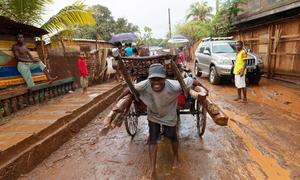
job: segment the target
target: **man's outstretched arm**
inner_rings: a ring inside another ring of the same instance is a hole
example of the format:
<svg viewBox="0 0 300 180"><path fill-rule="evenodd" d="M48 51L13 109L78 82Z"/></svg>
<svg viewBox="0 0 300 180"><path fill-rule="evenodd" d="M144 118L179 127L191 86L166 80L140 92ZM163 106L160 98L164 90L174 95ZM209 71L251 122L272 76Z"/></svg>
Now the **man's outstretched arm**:
<svg viewBox="0 0 300 180"><path fill-rule="evenodd" d="M209 90L197 79L195 79L193 83L193 86L200 86L204 88L208 93Z"/></svg>
<svg viewBox="0 0 300 180"><path fill-rule="evenodd" d="M117 99L117 101L118 101L129 94L132 94L133 95L130 91L128 87L126 88L125 88L123 92L121 94Z"/></svg>

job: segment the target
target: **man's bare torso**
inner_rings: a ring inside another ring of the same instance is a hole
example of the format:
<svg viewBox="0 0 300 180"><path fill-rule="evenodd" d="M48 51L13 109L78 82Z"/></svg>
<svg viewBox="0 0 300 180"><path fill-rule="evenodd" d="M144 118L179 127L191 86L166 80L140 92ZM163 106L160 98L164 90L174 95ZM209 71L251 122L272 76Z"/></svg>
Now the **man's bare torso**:
<svg viewBox="0 0 300 180"><path fill-rule="evenodd" d="M12 50L15 56L17 61L26 62L36 62L35 59L34 60L30 54L29 50L24 43L23 45L16 44L14 45L13 46Z"/></svg>

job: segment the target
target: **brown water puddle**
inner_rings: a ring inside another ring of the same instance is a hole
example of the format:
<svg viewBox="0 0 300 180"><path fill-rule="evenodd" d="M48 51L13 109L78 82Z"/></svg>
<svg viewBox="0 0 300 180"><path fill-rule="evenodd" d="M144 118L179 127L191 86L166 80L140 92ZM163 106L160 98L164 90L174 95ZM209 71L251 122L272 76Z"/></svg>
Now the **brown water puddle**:
<svg viewBox="0 0 300 180"><path fill-rule="evenodd" d="M253 160L258 164L269 179L276 179L280 180L285 179L290 179L290 173L285 169L280 166L275 158L273 158L264 154L256 148L249 136L244 133L237 124L230 120L228 125L238 136L242 138L243 142L247 145L248 151ZM240 121L245 123L249 122L249 119L245 116L238 115L233 112L226 110L224 110L227 115L232 119L234 120L238 119L240 123ZM253 175L258 179L262 179L261 174L257 172L252 172L254 173Z"/></svg>
<svg viewBox="0 0 300 180"><path fill-rule="evenodd" d="M263 78L259 86L252 86L248 87L247 93L248 99L257 103L261 103L281 109L295 114L300 115L300 88L292 88L271 82ZM207 87L211 90L210 96L217 98L221 95L224 96L232 96L232 100L237 95L236 89L233 84L229 83L220 85L212 85L208 83L206 79L202 78L199 80Z"/></svg>

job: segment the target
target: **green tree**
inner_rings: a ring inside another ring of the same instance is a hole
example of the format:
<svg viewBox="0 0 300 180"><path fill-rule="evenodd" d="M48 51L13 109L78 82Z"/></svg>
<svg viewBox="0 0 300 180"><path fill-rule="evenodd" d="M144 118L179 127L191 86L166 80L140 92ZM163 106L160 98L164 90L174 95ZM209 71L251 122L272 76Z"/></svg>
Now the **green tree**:
<svg viewBox="0 0 300 180"><path fill-rule="evenodd" d="M126 18L119 18L115 21L114 28L114 33L116 34L130 32L137 32L139 30L138 26L135 25L131 23L130 24Z"/></svg>
<svg viewBox="0 0 300 180"><path fill-rule="evenodd" d="M228 0L222 4L221 5L217 13L213 18L211 21L211 34L214 36L225 36L234 29L234 24L237 19L237 17L238 13L243 11L243 9L239 8L239 4L244 3L248 0Z"/></svg>
<svg viewBox="0 0 300 180"><path fill-rule="evenodd" d="M155 41L153 37L151 36L153 36L152 29L150 27L146 26L145 26L143 30L143 32L138 32L138 33L137 46L138 47L145 45L145 46L149 46L155 43L153 42Z"/></svg>
<svg viewBox="0 0 300 180"><path fill-rule="evenodd" d="M210 17L204 15L200 17L195 14L206 14L204 13L195 13L201 11L198 9L206 9L204 8L196 8L199 7L207 7L206 2L202 3L196 3L191 5L190 12L188 18L193 17L194 20L181 24L176 25L176 33L181 34L193 41L197 41L204 37L213 36L227 36L229 32L231 32L234 28L234 24L236 20L237 16L239 12L244 11L238 5L247 1L248 0L227 0L222 3L220 7L215 16L212 17L210 21L205 20L205 17Z"/></svg>
<svg viewBox="0 0 300 180"><path fill-rule="evenodd" d="M124 18L119 18L115 21L110 11L107 7L99 5L95 5L90 8L90 9L93 13L94 19L95 17L96 24L94 27L86 26L77 26L76 30L75 31L75 37L79 38L96 39L98 33L99 38L105 40L110 40L111 36L115 34L123 33L128 32L136 32L138 31L138 27L128 22L128 20Z"/></svg>
<svg viewBox="0 0 300 180"><path fill-rule="evenodd" d="M206 1L201 1L199 2L198 2L191 4L186 17L186 20L191 20L189 19L201 21L207 21L211 16L212 18L211 10L212 12L212 8L208 6Z"/></svg>
<svg viewBox="0 0 300 180"><path fill-rule="evenodd" d="M189 22L181 24L177 24L175 28L176 34L181 34L183 35L193 42L199 41L201 38L206 37L210 35L210 23L201 21L194 20Z"/></svg>
<svg viewBox="0 0 300 180"><path fill-rule="evenodd" d="M5 16L11 19L21 23L38 26L50 32L55 32L63 30L78 24L82 24L94 25L95 21L92 15L91 11L88 10L86 5L82 1L77 1L71 5L66 7L61 10L55 15L51 17L48 21L44 22L41 16L46 12L45 8L51 3L53 3L53 0L0 0L0 15Z"/></svg>

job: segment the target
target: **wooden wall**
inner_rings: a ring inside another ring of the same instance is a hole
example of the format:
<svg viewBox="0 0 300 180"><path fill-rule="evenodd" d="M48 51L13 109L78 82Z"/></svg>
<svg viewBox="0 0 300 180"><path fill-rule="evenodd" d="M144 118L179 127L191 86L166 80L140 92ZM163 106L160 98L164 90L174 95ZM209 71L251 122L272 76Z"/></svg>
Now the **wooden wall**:
<svg viewBox="0 0 300 180"><path fill-rule="evenodd" d="M98 42L96 46L96 43L97 42L79 41L64 41L65 50L66 51L64 56L63 49L61 43L52 44L50 48L49 44L46 49L48 49L48 59L50 71L59 76L60 77L67 77L71 75L75 78L75 85L79 87L80 86L79 81L79 73L77 67L77 61L80 51L85 52L86 56L88 69L89 73L89 84L97 84L107 80L108 77L106 73L106 61L108 50L112 48L112 44L105 42ZM95 54L91 54L90 51L96 49L100 50Z"/></svg>
<svg viewBox="0 0 300 180"><path fill-rule="evenodd" d="M300 16L295 17L287 19L286 20L271 24L249 29L239 31L234 34L235 39L238 39L244 41L245 45L251 49L255 53L261 56L263 60L264 64L264 70L268 75L270 77L277 75L284 75L296 77L300 77Z"/></svg>

